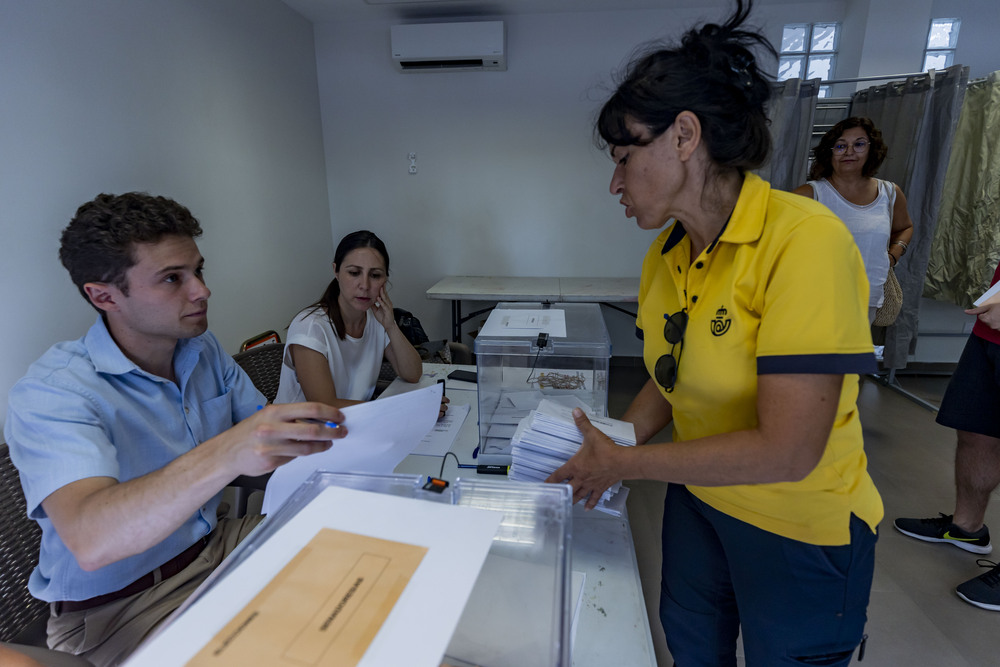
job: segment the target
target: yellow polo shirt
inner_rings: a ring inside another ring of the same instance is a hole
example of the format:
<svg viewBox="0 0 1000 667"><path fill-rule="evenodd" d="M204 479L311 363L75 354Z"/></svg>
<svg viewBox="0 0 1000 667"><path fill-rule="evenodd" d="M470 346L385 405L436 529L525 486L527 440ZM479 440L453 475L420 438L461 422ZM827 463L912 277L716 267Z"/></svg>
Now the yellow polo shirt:
<svg viewBox="0 0 1000 667"><path fill-rule="evenodd" d="M642 269L637 325L644 340L644 360L651 377L657 360L671 349L663 337L664 317L686 308L689 316L674 391L663 395L673 407L673 440L683 441L756 427L757 375L772 373L845 374L836 417L826 449L816 468L803 481L714 487L688 486L692 493L714 508L767 531L815 545L847 545L851 512L874 529L884 514L881 499L869 475L857 408L858 374L876 370L867 316L868 286L862 259L850 232L829 209L807 198L775 190L754 174L747 174L731 219L713 244L691 262L690 241L681 222L676 222L660 234L647 253Z"/></svg>

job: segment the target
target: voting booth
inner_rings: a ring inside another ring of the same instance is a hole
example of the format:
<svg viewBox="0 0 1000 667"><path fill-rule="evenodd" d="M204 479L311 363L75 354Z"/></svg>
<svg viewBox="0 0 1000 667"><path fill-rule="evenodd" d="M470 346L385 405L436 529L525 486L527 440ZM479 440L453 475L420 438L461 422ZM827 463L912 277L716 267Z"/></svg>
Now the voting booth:
<svg viewBox="0 0 1000 667"><path fill-rule="evenodd" d="M483 464L511 465L511 439L520 420L537 407L542 398L554 398L571 404L575 402L598 416L607 416L608 376L611 347L610 339L599 305L588 303L498 303L474 341L477 366L480 445L479 462Z"/></svg>

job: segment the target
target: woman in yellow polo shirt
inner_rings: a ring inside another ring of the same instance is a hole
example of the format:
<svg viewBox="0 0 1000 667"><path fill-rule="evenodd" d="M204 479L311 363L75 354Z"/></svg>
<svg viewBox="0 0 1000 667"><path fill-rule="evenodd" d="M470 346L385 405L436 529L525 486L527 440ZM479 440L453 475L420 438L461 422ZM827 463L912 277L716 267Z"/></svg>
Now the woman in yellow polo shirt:
<svg viewBox="0 0 1000 667"><path fill-rule="evenodd" d="M884 511L867 469L857 408L858 374L876 369L867 316L868 287L860 254L848 230L828 209L809 199L774 190L750 171L764 164L771 146L765 110L771 87L758 68L752 49L774 50L762 36L743 27L751 5L740 1L725 25L709 24L686 32L679 46L649 52L634 60L600 114L596 127L615 164L610 189L641 229L662 229L643 260L637 323L650 378L623 417L635 425L639 448L617 447L578 413L577 423L585 437L581 451L548 479L573 485L575 499L593 507L603 490L618 480L644 478L669 481L665 504L660 612L670 651L678 665L735 665L736 639L741 630L747 665L847 665L862 639L874 564L876 529ZM672 421L672 443L644 444Z"/></svg>

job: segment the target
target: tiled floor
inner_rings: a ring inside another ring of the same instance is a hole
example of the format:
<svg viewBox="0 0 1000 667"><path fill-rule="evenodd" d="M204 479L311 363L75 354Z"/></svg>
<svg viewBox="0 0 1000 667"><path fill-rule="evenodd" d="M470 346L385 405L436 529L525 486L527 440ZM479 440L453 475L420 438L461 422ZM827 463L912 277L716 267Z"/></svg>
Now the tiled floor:
<svg viewBox="0 0 1000 667"><path fill-rule="evenodd" d="M985 571L976 565L976 556L948 545L922 543L903 536L892 527L892 519L899 516L934 516L939 512L952 513L954 500L953 479L954 432L935 423L935 413L899 392L869 379L862 384L859 400L870 471L882 495L886 511L877 548L875 577L869 609L867 653L861 667L892 667L932 665L936 667L978 667L1000 664L1000 614L975 608L956 597L954 586ZM659 661L662 666L672 665L656 616L659 581L659 539L663 491L662 485L650 482L630 482L629 512ZM642 368L617 365L612 367L609 413L619 416L645 378ZM936 405L947 383L947 376L901 376L896 379L904 391ZM987 523L1000 529L1000 502L994 502L987 514Z"/></svg>

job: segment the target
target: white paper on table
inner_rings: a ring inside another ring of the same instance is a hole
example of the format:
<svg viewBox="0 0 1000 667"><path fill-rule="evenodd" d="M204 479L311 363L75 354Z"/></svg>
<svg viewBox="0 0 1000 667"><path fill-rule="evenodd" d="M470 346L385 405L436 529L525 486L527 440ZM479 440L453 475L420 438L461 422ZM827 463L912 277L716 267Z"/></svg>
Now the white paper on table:
<svg viewBox="0 0 1000 667"><path fill-rule="evenodd" d="M418 444L411 453L419 455L444 456L453 446L460 430L470 412L471 406L467 404L463 405L450 404L447 411L434 425L428 434Z"/></svg>
<svg viewBox="0 0 1000 667"><path fill-rule="evenodd" d="M514 337L525 336L534 337L541 333L548 333L550 337L566 338L565 310L557 309L494 309L483 326L478 336L487 336Z"/></svg>
<svg viewBox="0 0 1000 667"><path fill-rule="evenodd" d="M359 667L373 667L405 665L412 667L438 667L485 560L503 513L464 506L452 505L340 487L328 487L246 559L171 624L145 644L128 660L128 667L181 665L191 659L293 559L323 527L427 547L428 551L359 664Z"/></svg>
<svg viewBox="0 0 1000 667"><path fill-rule="evenodd" d="M383 399L357 404L341 409L348 434L343 439L334 440L331 448L323 452L297 458L277 468L268 481L262 505L262 514L273 514L296 489L316 470L340 472L390 473L417 445L435 424L441 403L442 387L436 384Z"/></svg>

